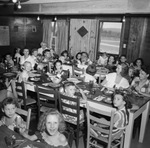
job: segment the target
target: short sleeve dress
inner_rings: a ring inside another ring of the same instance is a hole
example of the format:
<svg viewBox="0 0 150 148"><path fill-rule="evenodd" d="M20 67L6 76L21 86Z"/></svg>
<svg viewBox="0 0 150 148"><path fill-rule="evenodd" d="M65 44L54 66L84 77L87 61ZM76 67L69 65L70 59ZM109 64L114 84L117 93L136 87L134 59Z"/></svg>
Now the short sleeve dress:
<svg viewBox="0 0 150 148"><path fill-rule="evenodd" d="M67 142L66 141L66 145L64 146L61 145L57 146L51 145L51 144L46 142L44 138L44 137L41 132L37 131L35 134L40 142L41 142L47 145L47 148L70 148Z"/></svg>

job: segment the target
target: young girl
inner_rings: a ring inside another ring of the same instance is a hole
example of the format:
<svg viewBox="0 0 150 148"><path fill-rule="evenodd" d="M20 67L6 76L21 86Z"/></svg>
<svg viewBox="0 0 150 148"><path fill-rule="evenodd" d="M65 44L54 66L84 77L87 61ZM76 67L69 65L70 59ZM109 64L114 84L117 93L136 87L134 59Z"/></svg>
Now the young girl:
<svg viewBox="0 0 150 148"><path fill-rule="evenodd" d="M113 103L114 107L118 110L115 112L114 119L114 123L113 130L112 134L116 134L117 133L121 130L127 126L129 119L129 114L128 109L129 109L132 107L131 103L128 99L127 94L122 91L118 90L117 89L115 93L114 94L113 99ZM102 136L106 137L109 136L102 133L100 133ZM106 121L106 119L104 118L102 118L99 120ZM95 126L99 126L102 127L102 125L99 125L95 124ZM102 128L106 128L108 127L104 127Z"/></svg>
<svg viewBox="0 0 150 148"><path fill-rule="evenodd" d="M55 109L49 109L43 114L42 115L40 118L38 126L38 132L31 136L24 132L21 134L25 137L33 141L35 140L39 140L39 141L51 146L51 147L56 148L69 148L68 143L65 136L64 137L63 133L65 130L65 123L63 118L61 114Z"/></svg>
<svg viewBox="0 0 150 148"><path fill-rule="evenodd" d="M24 132L26 128L26 124L25 123L21 117L21 116L16 113L17 107L18 105L15 99L8 97L6 98L2 101L2 110L4 113L4 115L0 121L0 125L6 125L9 129L14 130L16 126L17 127L17 129L18 127L20 132Z"/></svg>
<svg viewBox="0 0 150 148"><path fill-rule="evenodd" d="M54 64L54 74L55 76L48 75L51 77L52 82L57 84L65 80L69 77L69 72L67 71L62 69L62 62L59 60L57 60Z"/></svg>
<svg viewBox="0 0 150 148"><path fill-rule="evenodd" d="M81 59L82 53L80 52L79 51L76 55L76 60L77 64L81 64Z"/></svg>
<svg viewBox="0 0 150 148"><path fill-rule="evenodd" d="M18 81L20 82L25 81L23 82L27 82L30 74L31 72L32 66L30 62L28 61L27 60L24 64L23 70L20 74L19 76L19 80Z"/></svg>

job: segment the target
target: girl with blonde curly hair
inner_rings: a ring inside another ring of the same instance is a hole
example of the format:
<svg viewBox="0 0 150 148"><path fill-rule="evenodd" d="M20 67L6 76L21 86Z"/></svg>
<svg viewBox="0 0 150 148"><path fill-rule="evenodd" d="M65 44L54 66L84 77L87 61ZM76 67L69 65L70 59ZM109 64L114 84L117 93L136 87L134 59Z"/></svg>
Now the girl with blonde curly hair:
<svg viewBox="0 0 150 148"><path fill-rule="evenodd" d="M40 118L38 126L38 130L35 134L31 136L25 133L22 133L23 136L33 141L35 140L39 140L41 142L54 148L69 148L68 142L67 142L66 138L63 133L64 132L66 127L65 124L63 117L59 112L57 109L50 109L45 112L45 114L44 112Z"/></svg>

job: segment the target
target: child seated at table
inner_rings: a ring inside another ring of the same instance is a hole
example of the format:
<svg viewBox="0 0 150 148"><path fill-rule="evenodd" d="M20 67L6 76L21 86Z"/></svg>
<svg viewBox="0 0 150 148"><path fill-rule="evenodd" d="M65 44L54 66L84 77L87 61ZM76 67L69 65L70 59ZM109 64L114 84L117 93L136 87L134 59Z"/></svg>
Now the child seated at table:
<svg viewBox="0 0 150 148"><path fill-rule="evenodd" d="M86 70L87 71L83 73L85 74L83 74L79 77L84 77L84 82L88 82L93 81L93 83L96 83L96 78L94 76L96 72L96 67L93 63L92 65L89 65Z"/></svg>
<svg viewBox="0 0 150 148"><path fill-rule="evenodd" d="M28 79L29 78L31 74L32 66L30 62L28 61L24 62L24 64L23 70L19 75L18 82L22 82L22 81L26 83L28 82L29 84Z"/></svg>
<svg viewBox="0 0 150 148"><path fill-rule="evenodd" d="M2 108L1 106L2 111L4 114L5 115L1 118L0 122L0 126L2 125L6 125L9 129L14 130L16 126L18 128L19 128L20 133L21 132L24 132L26 128L26 125L24 121L21 116L16 113L17 108L18 106L17 102L14 98L8 97L6 98L2 101Z"/></svg>
<svg viewBox="0 0 150 148"><path fill-rule="evenodd" d="M126 93L123 92L125 91L116 90L115 94L114 92L113 101L113 103L114 107L118 110L115 112L114 119L114 124L113 128L112 135L116 134L120 132L120 130L124 129L127 125L129 120L129 113L128 108L129 110L132 106L131 103L128 98ZM101 127L105 129L109 128L108 127L101 124L94 123L95 126L97 126ZM103 133L95 133L93 130L93 134L98 136L99 134L104 137L108 137L109 136ZM100 120L104 122L107 121L105 118L100 118ZM118 138L120 138L119 136Z"/></svg>
<svg viewBox="0 0 150 148"><path fill-rule="evenodd" d="M62 67L62 61L58 60L56 62L55 60L54 67L54 75L49 74L49 76L52 82L57 84L63 82L61 81L65 81L69 76L69 71L67 70L63 70Z"/></svg>
<svg viewBox="0 0 150 148"><path fill-rule="evenodd" d="M86 103L87 98L86 97L82 89L79 89L79 91L81 95L82 96L78 96L76 95L77 89L74 83L72 82L66 82L64 85L64 92L62 92L62 94L67 96L70 97L77 99L81 99L80 100L81 103ZM84 114L82 108L80 111L80 120L82 121L84 118ZM63 101L68 104L70 104L74 105L72 104L77 105L73 103L75 102L69 101L69 102L66 100ZM66 110L71 112L75 112L75 110L70 108L66 108ZM74 121L78 120L77 119L73 117L69 118L72 119ZM68 118L68 116L64 114L64 116L63 114L64 118Z"/></svg>
<svg viewBox="0 0 150 148"><path fill-rule="evenodd" d="M39 141L44 143L49 146L57 148L69 148L69 146L66 138L63 133L64 132L66 127L65 128L65 123L63 117L58 111L59 110L54 109L50 109L43 113L39 120L38 127L38 131L34 133L36 134L29 136L26 132L22 132L22 135L30 140L34 141L35 140L39 140Z"/></svg>
<svg viewBox="0 0 150 148"><path fill-rule="evenodd" d="M97 63L99 65L106 66L107 65L108 57L106 52L105 52L103 53L101 54L103 55L100 55L98 60Z"/></svg>

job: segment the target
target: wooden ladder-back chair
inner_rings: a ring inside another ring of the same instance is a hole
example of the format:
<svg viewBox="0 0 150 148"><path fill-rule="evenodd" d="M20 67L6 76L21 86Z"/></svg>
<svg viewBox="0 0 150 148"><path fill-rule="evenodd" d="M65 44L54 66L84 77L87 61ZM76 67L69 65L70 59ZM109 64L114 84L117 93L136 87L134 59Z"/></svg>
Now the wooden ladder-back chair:
<svg viewBox="0 0 150 148"><path fill-rule="evenodd" d="M58 99L57 90L55 90L52 88L47 87L42 85L36 85L37 98L38 110L38 117L40 117L40 112L44 112L50 108L57 108L57 103Z"/></svg>
<svg viewBox="0 0 150 148"><path fill-rule="evenodd" d="M93 147L102 148L104 144L107 145L107 148L112 148L120 146L122 148L125 128L120 129L118 132L114 133L113 132L114 120L114 116L116 109L111 107L107 107L101 104L100 104L93 102L88 102L87 105L87 124L88 128L87 141L87 148ZM100 117L107 118L107 120L101 120L102 118Z"/></svg>
<svg viewBox="0 0 150 148"><path fill-rule="evenodd" d="M83 137L83 139L86 146L86 127L84 126L85 122L84 118L80 118L80 99L76 98L69 97L62 94L59 94L59 108L60 112L63 116L65 121L66 121L67 127L68 130L73 131L74 134L73 139L76 143L76 147L78 148L79 144L79 138Z"/></svg>
<svg viewBox="0 0 150 148"><path fill-rule="evenodd" d="M17 108L16 113L22 116L25 116L26 118L26 130L29 131L30 124L31 114L31 109L30 107L27 111L19 108Z"/></svg>
<svg viewBox="0 0 150 148"><path fill-rule="evenodd" d="M29 97L27 97L27 90L25 89L25 85L23 81L21 82L15 82L15 86L14 84L12 85L13 91L13 92L15 95L15 97L17 97L19 105L21 102L21 105L23 105L23 107L26 111L27 109L27 107L32 105L35 104L36 104L36 100ZM23 104L22 103L23 101Z"/></svg>

